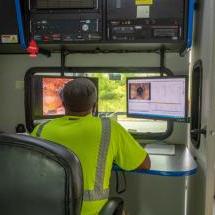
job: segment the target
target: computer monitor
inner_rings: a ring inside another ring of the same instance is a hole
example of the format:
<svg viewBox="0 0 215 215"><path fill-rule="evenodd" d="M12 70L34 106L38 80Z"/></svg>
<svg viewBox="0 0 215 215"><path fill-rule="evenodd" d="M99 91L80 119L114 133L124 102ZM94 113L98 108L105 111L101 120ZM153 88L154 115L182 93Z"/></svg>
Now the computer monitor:
<svg viewBox="0 0 215 215"><path fill-rule="evenodd" d="M136 78L127 78L127 113L128 117L136 117L154 119L160 119L180 121L186 121L187 115L187 97L188 93L187 84L187 76L175 76L173 77L158 77Z"/></svg>
<svg viewBox="0 0 215 215"><path fill-rule="evenodd" d="M75 79L79 77L68 77L50 76L36 75L31 78L30 89L28 90L30 94L27 99L28 99L28 108L30 105L30 111L32 120L50 119L65 115L65 110L62 103L61 96L61 92L63 88L66 83ZM98 79L96 78L89 78L95 85L98 90Z"/></svg>

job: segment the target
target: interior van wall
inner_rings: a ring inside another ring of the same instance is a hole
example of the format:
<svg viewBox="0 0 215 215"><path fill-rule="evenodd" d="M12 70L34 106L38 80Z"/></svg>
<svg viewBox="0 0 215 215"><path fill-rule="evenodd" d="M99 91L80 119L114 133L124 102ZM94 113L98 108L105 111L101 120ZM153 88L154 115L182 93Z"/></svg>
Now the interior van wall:
<svg viewBox="0 0 215 215"><path fill-rule="evenodd" d="M1 103L0 108L0 130L8 132L15 132L15 126L19 123L25 123L24 110L24 93L23 84L24 76L27 70L32 67L47 66L60 66L60 54L53 54L51 58L46 57L41 55L35 59L31 59L26 55L0 55L0 99ZM113 66L150 67L159 66L159 55L155 54L76 54L68 56L67 61L67 66L83 67L92 66L103 66L101 67L107 66L108 67ZM166 59L166 66L172 70L176 74L188 74L188 62L187 57L180 58L178 54L168 53ZM179 130L182 129L184 133L184 126L176 126ZM175 132L175 134L179 134L178 139L184 136L179 132Z"/></svg>
<svg viewBox="0 0 215 215"><path fill-rule="evenodd" d="M196 13L195 24L194 38L194 42L192 52L192 60L191 67L197 60L201 59L203 62L203 90L202 113L202 127L208 125L213 118L210 111L211 101L214 94L211 89L212 80L213 76L212 73L214 73L212 66L214 59L212 58L213 54L214 30L214 18L213 16L215 7L214 0L210 0L206 1L202 0L198 0L198 9ZM191 193L193 202L192 209L189 214L202 215L213 214L207 210L205 203L208 204L208 200L205 195L206 189L206 181L208 160L208 156L210 152L209 147L209 141L203 136L202 136L200 149L198 150L194 149L190 143L192 149L194 154L197 158L199 166L199 173L197 178L193 189L193 193Z"/></svg>

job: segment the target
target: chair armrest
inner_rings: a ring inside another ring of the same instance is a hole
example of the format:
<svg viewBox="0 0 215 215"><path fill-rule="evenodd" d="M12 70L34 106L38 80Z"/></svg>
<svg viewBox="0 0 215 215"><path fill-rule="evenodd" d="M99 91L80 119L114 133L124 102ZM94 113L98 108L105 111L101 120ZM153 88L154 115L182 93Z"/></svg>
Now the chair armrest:
<svg viewBox="0 0 215 215"><path fill-rule="evenodd" d="M122 199L120 198L111 198L106 204L103 208L99 214L100 215L122 215L124 203Z"/></svg>

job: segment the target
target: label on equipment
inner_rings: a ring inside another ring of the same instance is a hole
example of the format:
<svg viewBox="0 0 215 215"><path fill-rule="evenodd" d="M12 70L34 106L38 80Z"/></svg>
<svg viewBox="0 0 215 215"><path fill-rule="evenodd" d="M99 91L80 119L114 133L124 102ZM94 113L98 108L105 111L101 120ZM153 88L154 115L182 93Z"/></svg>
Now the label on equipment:
<svg viewBox="0 0 215 215"><path fill-rule="evenodd" d="M16 35L1 35L1 42L6 44L7 43L18 43L18 36Z"/></svg>
<svg viewBox="0 0 215 215"><path fill-rule="evenodd" d="M150 18L150 6L137 6L137 18Z"/></svg>
<svg viewBox="0 0 215 215"><path fill-rule="evenodd" d="M138 5L152 5L153 4L153 0L135 0L137 6Z"/></svg>

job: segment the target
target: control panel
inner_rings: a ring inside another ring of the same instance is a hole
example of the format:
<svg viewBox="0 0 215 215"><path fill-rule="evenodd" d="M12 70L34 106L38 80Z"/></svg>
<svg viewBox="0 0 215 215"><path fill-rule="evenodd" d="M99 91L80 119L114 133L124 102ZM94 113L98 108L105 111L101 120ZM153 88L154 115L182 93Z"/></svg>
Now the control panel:
<svg viewBox="0 0 215 215"><path fill-rule="evenodd" d="M69 15L63 14L65 15L59 14L51 14L47 15L41 15L33 16L31 26L31 33L33 39L40 43L51 43L68 42L97 41L102 40L102 24L101 19L92 14L78 15L80 14L73 15L67 14Z"/></svg>
<svg viewBox="0 0 215 215"><path fill-rule="evenodd" d="M108 32L108 36L109 40L116 41L140 41L144 40L150 42L162 41L169 40L172 42L180 40L184 39L183 38L183 34L182 29L179 25L178 21L174 20L173 19L171 23L170 20L163 21L151 19L144 19L146 20L141 20L111 21L109 23Z"/></svg>

